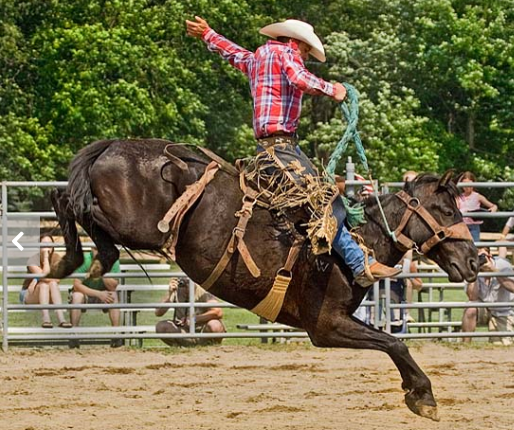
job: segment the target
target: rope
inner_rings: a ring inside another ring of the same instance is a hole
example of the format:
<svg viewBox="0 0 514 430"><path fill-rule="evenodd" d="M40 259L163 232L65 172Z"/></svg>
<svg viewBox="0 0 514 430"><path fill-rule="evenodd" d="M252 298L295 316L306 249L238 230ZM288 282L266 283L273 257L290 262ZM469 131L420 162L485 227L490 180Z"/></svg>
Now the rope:
<svg viewBox="0 0 514 430"><path fill-rule="evenodd" d="M359 112L358 99L358 93L354 86L347 83L343 83L347 91L347 99L350 105L344 100L340 105L343 115L348 124L342 138L337 144L335 149L331 155L327 166L326 171L330 178L334 177L336 166L346 151L349 143L352 139L354 141L359 158L365 170L372 187L375 198L380 210L388 235L397 243L397 238L389 226L376 190L363 145L357 128Z"/></svg>

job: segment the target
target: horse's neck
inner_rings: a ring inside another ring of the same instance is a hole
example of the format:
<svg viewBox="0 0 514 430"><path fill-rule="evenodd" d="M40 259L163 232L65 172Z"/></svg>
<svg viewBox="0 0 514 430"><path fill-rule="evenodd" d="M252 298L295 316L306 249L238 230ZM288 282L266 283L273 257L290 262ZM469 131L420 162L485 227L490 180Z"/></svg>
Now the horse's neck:
<svg viewBox="0 0 514 430"><path fill-rule="evenodd" d="M402 258L403 252L396 247L394 242L389 235L379 208L375 198L369 197L365 204L366 223L359 229L359 233L363 238L367 246L374 250L376 259L381 262L388 265L393 266ZM390 230L394 231L400 223L403 212L400 201L394 195L390 194L379 197L381 202Z"/></svg>

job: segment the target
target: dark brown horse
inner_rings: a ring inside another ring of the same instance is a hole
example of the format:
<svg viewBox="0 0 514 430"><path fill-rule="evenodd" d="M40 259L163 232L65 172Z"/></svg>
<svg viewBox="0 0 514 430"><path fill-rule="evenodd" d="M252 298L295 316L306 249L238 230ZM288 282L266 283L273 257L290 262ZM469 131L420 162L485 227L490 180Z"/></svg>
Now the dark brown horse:
<svg viewBox="0 0 514 430"><path fill-rule="evenodd" d="M54 193L53 202L66 238L67 252L59 266L54 268L52 276L63 277L69 275L82 261L82 251L75 223L81 224L99 248L99 258L93 274L105 273L119 256L115 243L134 249L160 250L168 237L157 229L157 224L178 196L202 175L209 160L182 146L173 146L170 151L189 166L186 170L179 169L179 163L171 163L163 153L168 142L160 140L130 140L126 141L99 141L84 148L71 163L69 183L67 191ZM437 420L437 408L429 380L414 361L404 343L355 319L352 315L368 290L353 284L351 274L335 256L326 255L314 257L305 246L293 270L293 278L277 321L305 329L316 346L380 350L389 355L401 373L406 403L414 413ZM234 215L241 207L242 194L237 178L220 170L200 198L183 220L177 246L177 262L187 275L200 284L207 279L222 255L237 221ZM237 252L210 291L220 298L244 308L252 309L265 297L273 282L277 269L283 266L293 239L267 210L256 207L248 226L245 241L261 272L259 279L252 277ZM462 221L456 205L456 189L447 174L442 178L424 175L404 189L411 196L415 196L441 226L450 226ZM442 241L430 249L427 255L447 271L452 281L475 281L477 269L477 251L471 241L451 238ZM361 233L368 245L374 249L378 260L389 265L397 263L403 254L386 233L376 204L370 199L366 206L367 224L362 227ZM420 248L434 233L418 215L412 215L403 232ZM396 195L386 195L381 198L390 226L396 229L407 206Z"/></svg>

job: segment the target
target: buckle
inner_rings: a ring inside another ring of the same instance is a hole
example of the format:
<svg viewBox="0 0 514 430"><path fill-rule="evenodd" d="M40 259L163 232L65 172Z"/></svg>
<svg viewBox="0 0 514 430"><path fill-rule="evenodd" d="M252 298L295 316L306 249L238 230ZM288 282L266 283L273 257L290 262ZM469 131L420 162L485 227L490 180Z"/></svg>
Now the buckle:
<svg viewBox="0 0 514 430"><path fill-rule="evenodd" d="M409 207L414 208L412 209L416 209L420 206L420 202L419 199L415 197L411 197L409 201L408 202Z"/></svg>

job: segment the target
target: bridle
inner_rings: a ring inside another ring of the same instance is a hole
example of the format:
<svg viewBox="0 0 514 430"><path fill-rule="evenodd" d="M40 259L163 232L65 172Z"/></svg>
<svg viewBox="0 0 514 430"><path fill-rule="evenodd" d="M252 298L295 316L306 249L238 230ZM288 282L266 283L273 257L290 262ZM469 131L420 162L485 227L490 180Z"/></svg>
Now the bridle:
<svg viewBox="0 0 514 430"><path fill-rule="evenodd" d="M461 221L449 226L441 226L434 218L421 204L418 198L411 196L403 190L395 194L406 206L405 212L398 226L394 232L397 240L396 244L398 248L404 252L413 248L424 254L425 254L438 244L447 239L473 240L468 228L465 223ZM421 245L417 244L403 233L411 217L415 212L428 226L434 234Z"/></svg>

